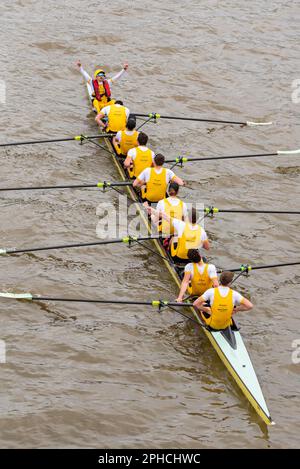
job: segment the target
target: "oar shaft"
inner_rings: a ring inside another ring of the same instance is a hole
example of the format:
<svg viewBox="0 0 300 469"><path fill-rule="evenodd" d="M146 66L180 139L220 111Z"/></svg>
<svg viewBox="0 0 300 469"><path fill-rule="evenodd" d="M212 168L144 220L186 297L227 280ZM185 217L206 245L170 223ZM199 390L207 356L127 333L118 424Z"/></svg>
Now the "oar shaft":
<svg viewBox="0 0 300 469"><path fill-rule="evenodd" d="M158 117L162 119L177 120L191 121L198 122L220 123L230 124L241 125L247 125L247 122L236 121L224 120L212 119L198 118L194 118L182 116L171 116L159 115ZM140 114L134 113L135 116L149 118L149 114Z"/></svg>
<svg viewBox="0 0 300 469"><path fill-rule="evenodd" d="M74 298L57 297L45 296L35 296L33 295L30 299L34 301L49 301L66 302L85 303L108 304L132 305L151 306L158 307L160 302L159 300L153 301L141 301L119 300L112 300L110 299L106 300L96 299ZM184 307L188 307L194 305L191 303L179 303L175 302L161 301L161 307L173 306Z"/></svg>
<svg viewBox="0 0 300 469"><path fill-rule="evenodd" d="M26 145L43 144L48 143L53 143L64 142L80 140L80 138L70 137L66 137L64 138L59 138L43 140L24 141L20 142L13 142L0 144L0 147L23 146ZM107 137L108 137L114 134L98 134L100 135L90 136L83 136L83 139L95 139Z"/></svg>
<svg viewBox="0 0 300 469"><path fill-rule="evenodd" d="M253 214L300 214L300 211L290 211L270 210L254 210L226 209L218 209L218 212L229 213L243 213L248 214L246 213Z"/></svg>
<svg viewBox="0 0 300 469"><path fill-rule="evenodd" d="M193 158L188 158L187 156L187 160L182 163L191 162L205 161L216 160L231 159L248 158L252 158L263 157L274 156L278 154L276 153L263 153L261 154L255 154L237 155L233 155L214 157L202 157L204 158L199 157ZM178 158L174 159L166 160L166 163L174 163L178 162Z"/></svg>
<svg viewBox="0 0 300 469"><path fill-rule="evenodd" d="M251 267L251 270L256 270L270 268L283 267L287 266L300 265L300 261L294 261L296 262L284 263L273 264L265 265L255 266Z"/></svg>
<svg viewBox="0 0 300 469"><path fill-rule="evenodd" d="M42 301L72 302L79 303L87 303L106 304L110 304L131 305L141 305L152 306L152 302L146 301L135 301L109 300L87 299L81 298L83 299L77 298L69 298L51 297L33 296L31 300Z"/></svg>
<svg viewBox="0 0 300 469"><path fill-rule="evenodd" d="M282 263L274 264L270 264L255 266L251 266L251 271L254 270L259 270L273 268L285 267L286 266L300 265L300 261L294 261L296 262ZM241 268L230 268L228 269L218 270L218 272L223 272L221 271L227 270L233 272L240 272L241 270Z"/></svg>
<svg viewBox="0 0 300 469"><path fill-rule="evenodd" d="M105 182L101 183L83 184L66 185L46 186L30 186L18 187L4 188L0 188L0 192L17 191L24 191L45 190L49 190L70 189L74 189L97 188L105 188L123 186L129 186L133 184L133 181L122 181L120 182Z"/></svg>
<svg viewBox="0 0 300 469"><path fill-rule="evenodd" d="M4 188L0 188L0 192L15 191L23 191L44 190L48 190L63 189L90 188L97 187L97 184L93 183L95 184L87 184L67 185L47 186L34 186L20 187Z"/></svg>
<svg viewBox="0 0 300 469"><path fill-rule="evenodd" d="M88 247L102 245L119 243L122 242L118 239L114 240L109 240L105 241L93 242L77 244L69 244L59 245L40 247L36 247L21 249L8 249L6 250L6 254L16 254L32 252L43 251L55 250L64 249L75 248L84 247Z"/></svg>
<svg viewBox="0 0 300 469"><path fill-rule="evenodd" d="M144 241L157 239L161 236L156 235L154 236L136 237L128 236L121 238L114 239L110 240L97 241L85 243L79 243L59 245L40 247L34 247L22 249L13 249L15 248L10 249L0 250L0 254L16 254L32 252L53 250L74 248L87 247L105 245L121 243L127 244Z"/></svg>

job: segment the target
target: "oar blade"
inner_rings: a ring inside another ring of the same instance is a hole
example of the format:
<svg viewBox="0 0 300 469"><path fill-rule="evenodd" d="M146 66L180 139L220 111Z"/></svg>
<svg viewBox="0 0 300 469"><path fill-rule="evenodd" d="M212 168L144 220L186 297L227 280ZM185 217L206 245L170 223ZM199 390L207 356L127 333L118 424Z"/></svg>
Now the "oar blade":
<svg viewBox="0 0 300 469"><path fill-rule="evenodd" d="M0 292L0 297L10 299L22 300L20 299L28 300L32 300L33 298L32 294L28 293L19 294L7 292Z"/></svg>

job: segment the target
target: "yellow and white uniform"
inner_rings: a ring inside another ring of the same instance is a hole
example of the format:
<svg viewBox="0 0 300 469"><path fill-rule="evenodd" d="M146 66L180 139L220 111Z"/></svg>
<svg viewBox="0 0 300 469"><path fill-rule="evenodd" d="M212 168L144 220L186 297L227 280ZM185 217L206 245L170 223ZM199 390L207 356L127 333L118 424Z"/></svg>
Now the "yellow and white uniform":
<svg viewBox="0 0 300 469"><path fill-rule="evenodd" d="M210 289L205 292L201 297L201 298L210 303L210 306L212 313L207 319L202 313L202 316L205 321L207 325L214 329L224 329L230 325L231 325L232 321L231 319L234 308L234 306L238 306L243 303L244 297L239 293L235 291L228 287L220 286L219 287Z"/></svg>
<svg viewBox="0 0 300 469"><path fill-rule="evenodd" d="M106 96L102 96L104 97L100 103L97 99L93 99L93 95L89 95L93 101L93 105L99 114L103 107L105 107L108 101ZM80 68L80 72L88 84L89 86L90 93L94 92L93 85L93 80L91 76L84 70L82 66ZM124 75L126 71L127 70L123 69L122 70L112 77L107 79L108 84L112 89L112 85Z"/></svg>
<svg viewBox="0 0 300 469"><path fill-rule="evenodd" d="M117 132L116 137L115 136L116 141L119 145L121 155L127 155L128 151L138 146L138 142L137 140L139 133L136 129L131 131L126 129L126 130L121 131Z"/></svg>
<svg viewBox="0 0 300 469"><path fill-rule="evenodd" d="M176 176L175 176L174 172L169 169L162 167L158 169L153 167L154 168L147 168L137 177L138 181L146 184L146 190L143 190L142 195L143 198L151 202L157 202L165 197L168 185Z"/></svg>
<svg viewBox="0 0 300 469"><path fill-rule="evenodd" d="M213 280L218 278L216 268L213 264L209 264L202 262L200 263L190 263L185 266L185 272L188 272L190 275L190 283L188 289L188 293L193 296L200 296L206 291L211 288L213 284Z"/></svg>
<svg viewBox="0 0 300 469"><path fill-rule="evenodd" d="M129 150L127 155L132 159L133 163L133 168L129 170L130 177L137 177L141 174L143 170L152 166L155 156L154 152L145 146L139 146Z"/></svg>
<svg viewBox="0 0 300 469"><path fill-rule="evenodd" d="M185 219L188 215L187 207L185 203L177 197L172 197L164 198L157 203L156 210L161 214L165 214L172 218L175 218L181 220ZM166 234L170 234L170 235L174 233L174 229L172 225L166 220L162 218L159 223L158 228L159 232Z"/></svg>
<svg viewBox="0 0 300 469"><path fill-rule="evenodd" d="M203 242L207 240L207 235L204 229L200 225L196 224L192 224L188 222L184 222L176 219L172 219L171 224L173 225L177 240L173 238L171 246L171 256L174 257L176 256L181 259L188 259L187 253L189 249L199 249L203 247Z"/></svg>
<svg viewBox="0 0 300 469"><path fill-rule="evenodd" d="M126 107L119 104L115 104L104 107L101 111L108 119L108 124L106 128L107 132L116 132L120 131L125 130L126 126L127 120L130 114L130 110Z"/></svg>

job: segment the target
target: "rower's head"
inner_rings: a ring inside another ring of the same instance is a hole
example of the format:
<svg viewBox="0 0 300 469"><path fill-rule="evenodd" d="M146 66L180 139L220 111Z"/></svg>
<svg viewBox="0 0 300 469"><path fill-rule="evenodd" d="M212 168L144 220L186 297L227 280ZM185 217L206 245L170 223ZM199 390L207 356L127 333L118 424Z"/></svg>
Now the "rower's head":
<svg viewBox="0 0 300 469"><path fill-rule="evenodd" d="M104 70L100 69L97 69L94 74L94 78L99 82L102 83L106 78L106 76Z"/></svg>
<svg viewBox="0 0 300 469"><path fill-rule="evenodd" d="M225 271L221 273L220 278L220 284L223 286L228 286L232 283L234 276L234 272L229 271Z"/></svg>
<svg viewBox="0 0 300 469"><path fill-rule="evenodd" d="M187 254L190 261L194 263L198 263L201 262L202 258L200 252L196 249L189 249Z"/></svg>
<svg viewBox="0 0 300 469"><path fill-rule="evenodd" d="M136 125L136 120L133 118L129 118L126 125L127 130L131 131L135 129Z"/></svg>
<svg viewBox="0 0 300 469"><path fill-rule="evenodd" d="M198 219L198 215L197 211L195 207L192 207L192 208L189 214L189 220L191 223L192 224L196 224Z"/></svg>
<svg viewBox="0 0 300 469"><path fill-rule="evenodd" d="M148 140L148 136L144 132L140 132L137 139L139 144L139 145L144 146L147 144Z"/></svg>
<svg viewBox="0 0 300 469"><path fill-rule="evenodd" d="M175 182L171 182L169 185L168 192L169 196L173 197L177 195L179 190L179 185Z"/></svg>
<svg viewBox="0 0 300 469"><path fill-rule="evenodd" d="M123 101L119 100L116 100L115 103L116 104L123 106Z"/></svg>
<svg viewBox="0 0 300 469"><path fill-rule="evenodd" d="M160 154L156 154L154 158L154 165L155 167L159 167L163 166L164 162L165 162L165 158L164 155Z"/></svg>

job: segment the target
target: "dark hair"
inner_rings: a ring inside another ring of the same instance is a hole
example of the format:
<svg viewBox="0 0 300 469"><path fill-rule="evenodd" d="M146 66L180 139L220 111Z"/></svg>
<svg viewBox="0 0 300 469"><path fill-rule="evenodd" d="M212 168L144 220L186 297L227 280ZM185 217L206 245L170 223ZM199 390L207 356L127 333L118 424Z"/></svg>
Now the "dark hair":
<svg viewBox="0 0 300 469"><path fill-rule="evenodd" d="M148 136L144 132L140 132L138 136L138 143L141 145L146 145L148 141Z"/></svg>
<svg viewBox="0 0 300 469"><path fill-rule="evenodd" d="M194 207L192 207L190 217L192 225L193 224L197 223L198 216L197 211Z"/></svg>
<svg viewBox="0 0 300 469"><path fill-rule="evenodd" d="M195 263L199 263L200 262L202 258L199 251L196 249L189 249L187 253L189 260L190 260Z"/></svg>
<svg viewBox="0 0 300 469"><path fill-rule="evenodd" d="M220 284L224 286L228 286L232 281L234 277L234 272L229 271L225 271L221 273L220 278Z"/></svg>
<svg viewBox="0 0 300 469"><path fill-rule="evenodd" d="M127 122L127 126L126 124L127 129L131 131L132 129L133 131L136 125L136 120L132 118L129 118Z"/></svg>
<svg viewBox="0 0 300 469"><path fill-rule="evenodd" d="M123 101L119 100L117 100L116 99L115 104L119 104L123 106Z"/></svg>
<svg viewBox="0 0 300 469"><path fill-rule="evenodd" d="M177 194L179 190L179 186L178 183L174 182L171 182L169 185L169 187L168 192L171 193L169 192L174 191L175 193L176 194Z"/></svg>
<svg viewBox="0 0 300 469"><path fill-rule="evenodd" d="M157 166L162 166L164 164L165 160L165 159L164 155L160 154L156 154L154 158L154 161Z"/></svg>

